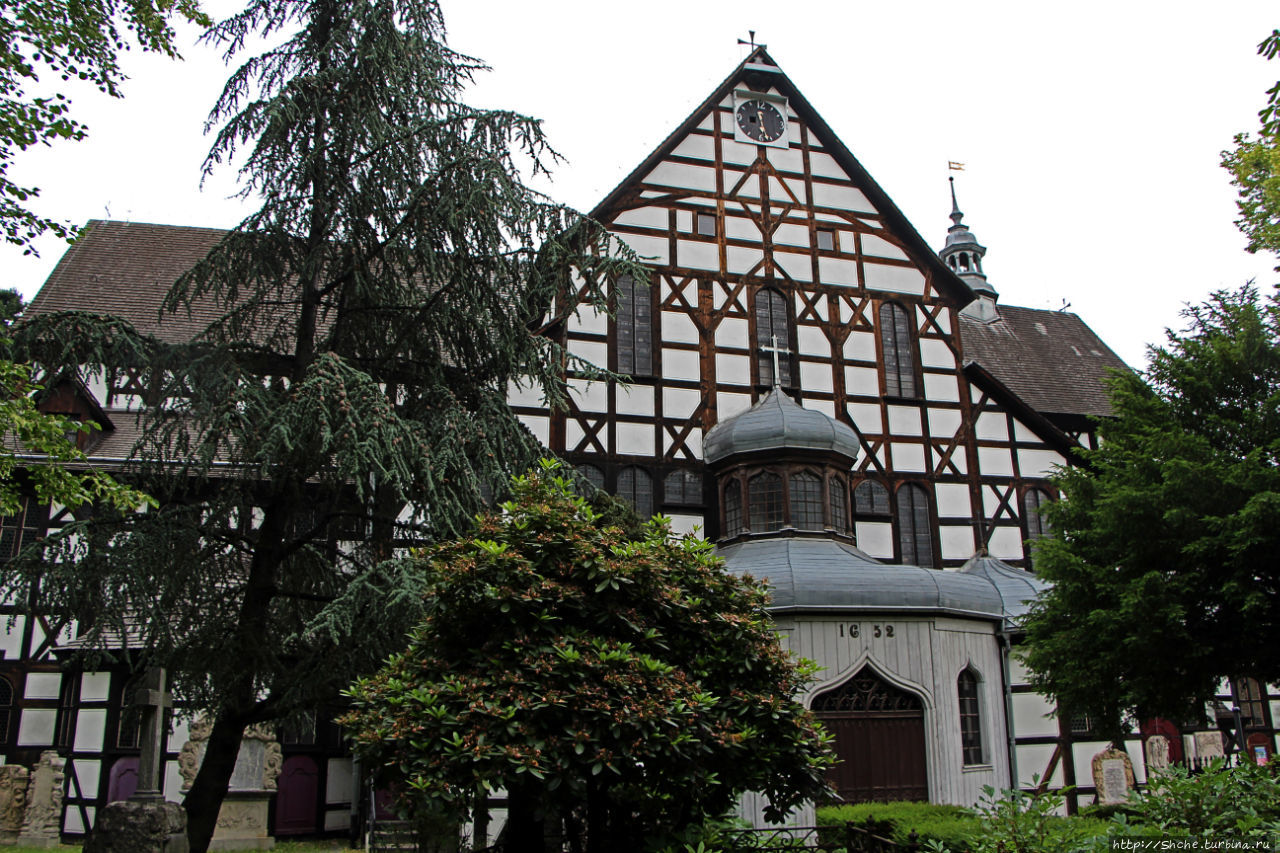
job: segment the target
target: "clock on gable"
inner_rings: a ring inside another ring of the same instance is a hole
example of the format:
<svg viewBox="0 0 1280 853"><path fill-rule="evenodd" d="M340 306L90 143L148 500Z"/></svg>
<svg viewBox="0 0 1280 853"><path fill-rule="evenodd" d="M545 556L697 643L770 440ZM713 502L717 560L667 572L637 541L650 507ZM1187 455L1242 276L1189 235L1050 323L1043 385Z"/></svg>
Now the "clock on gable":
<svg viewBox="0 0 1280 853"><path fill-rule="evenodd" d="M770 145L776 147L789 147L787 111L786 99L754 92L736 92L734 96L734 109L735 139L745 143Z"/></svg>

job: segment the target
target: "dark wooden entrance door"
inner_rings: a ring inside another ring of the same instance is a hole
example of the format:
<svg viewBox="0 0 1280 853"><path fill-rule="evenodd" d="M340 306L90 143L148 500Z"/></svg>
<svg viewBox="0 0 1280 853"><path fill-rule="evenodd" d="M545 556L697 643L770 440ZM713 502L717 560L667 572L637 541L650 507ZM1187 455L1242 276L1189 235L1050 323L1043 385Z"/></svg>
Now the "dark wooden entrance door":
<svg viewBox="0 0 1280 853"><path fill-rule="evenodd" d="M311 834L320 831L321 827L317 825L319 786L319 769L317 763L309 756L292 756L284 762L278 782L275 821L275 835Z"/></svg>
<svg viewBox="0 0 1280 853"><path fill-rule="evenodd" d="M844 683L815 697L810 707L834 737L838 764L828 771L828 780L845 802L912 800L928 800L927 772L922 704L918 696L888 684L868 667Z"/></svg>

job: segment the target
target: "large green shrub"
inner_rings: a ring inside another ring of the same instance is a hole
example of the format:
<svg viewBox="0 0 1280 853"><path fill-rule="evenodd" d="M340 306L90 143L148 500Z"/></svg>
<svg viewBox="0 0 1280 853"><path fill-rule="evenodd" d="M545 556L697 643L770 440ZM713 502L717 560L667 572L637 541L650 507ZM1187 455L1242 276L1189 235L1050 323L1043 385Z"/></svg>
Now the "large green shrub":
<svg viewBox="0 0 1280 853"><path fill-rule="evenodd" d="M969 838L979 827L978 818L971 810L956 806L904 801L900 802L850 804L822 807L817 810L817 820L820 826L842 826L847 822L866 828L899 843L906 843L913 830L923 844L933 840L952 853L960 853L967 849Z"/></svg>
<svg viewBox="0 0 1280 853"><path fill-rule="evenodd" d="M1280 780L1271 765L1261 766L1250 763L1237 767L1227 767L1221 762L1215 762L1207 769L1194 775L1179 767L1172 767L1153 778L1144 791L1132 795L1130 804L1135 813L1129 822L1160 829L1169 835L1254 837L1275 834L1280 828Z"/></svg>

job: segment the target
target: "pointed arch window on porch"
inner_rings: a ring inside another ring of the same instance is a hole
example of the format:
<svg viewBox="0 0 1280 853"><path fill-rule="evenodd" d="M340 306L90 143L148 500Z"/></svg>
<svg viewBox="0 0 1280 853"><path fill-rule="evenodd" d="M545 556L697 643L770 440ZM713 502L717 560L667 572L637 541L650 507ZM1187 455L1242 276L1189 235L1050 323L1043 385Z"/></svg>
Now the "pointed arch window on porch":
<svg viewBox="0 0 1280 853"><path fill-rule="evenodd" d="M732 537L744 531L741 486L738 480L734 479L728 481L724 487L723 493L725 524L725 536Z"/></svg>
<svg viewBox="0 0 1280 853"><path fill-rule="evenodd" d="M753 534L780 530L784 522L782 477L766 471L750 478L748 482L748 499L750 527Z"/></svg>
<svg viewBox="0 0 1280 853"><path fill-rule="evenodd" d="M828 481L830 506L831 510L831 526L838 533L847 535L850 531L850 527L848 514L847 485L841 477L831 477Z"/></svg>
<svg viewBox="0 0 1280 853"><path fill-rule="evenodd" d="M971 668L966 668L960 674L957 680L957 688L963 764L967 766L984 764L979 692L979 680Z"/></svg>
<svg viewBox="0 0 1280 853"><path fill-rule="evenodd" d="M755 305L757 365L759 385L791 387L793 383L788 327L788 315L786 299L780 292L767 288L756 293ZM777 355L779 376L775 379L774 374L775 350L785 350Z"/></svg>
<svg viewBox="0 0 1280 853"><path fill-rule="evenodd" d="M919 397L916 375L916 360L910 316L902 306L892 302L886 302L881 305L879 313L881 341L884 361L885 393L890 396L914 398Z"/></svg>
<svg viewBox="0 0 1280 853"><path fill-rule="evenodd" d="M652 326L653 322L649 291L648 287L635 281L629 274L618 277L615 286L617 372L630 376L647 376L652 374L653 332Z"/></svg>
<svg viewBox="0 0 1280 853"><path fill-rule="evenodd" d="M901 486L897 492L897 512L898 534L902 563L930 567L934 566L933 539L930 507L927 494L923 488L916 484L908 483Z"/></svg>
<svg viewBox="0 0 1280 853"><path fill-rule="evenodd" d="M803 530L820 530L824 527L822 491L822 479L812 473L803 472L790 475L790 520L793 527Z"/></svg>

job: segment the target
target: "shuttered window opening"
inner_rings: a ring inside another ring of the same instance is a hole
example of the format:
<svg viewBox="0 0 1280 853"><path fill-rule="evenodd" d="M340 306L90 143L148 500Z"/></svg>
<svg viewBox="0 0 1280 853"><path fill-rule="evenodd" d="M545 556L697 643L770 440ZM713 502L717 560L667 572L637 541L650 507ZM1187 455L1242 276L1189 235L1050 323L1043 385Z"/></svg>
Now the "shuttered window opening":
<svg viewBox="0 0 1280 853"><path fill-rule="evenodd" d="M850 529L848 515L848 509L846 495L846 484L839 478L833 477L828 480L829 488L829 497L831 512L831 526L836 532L847 535Z"/></svg>
<svg viewBox="0 0 1280 853"><path fill-rule="evenodd" d="M923 488L917 485L908 483L899 488L897 494L897 509L898 533L902 563L930 567L934 565L930 511L927 495Z"/></svg>
<svg viewBox="0 0 1280 853"><path fill-rule="evenodd" d="M731 537L743 532L742 497L740 483L736 480L731 480L725 484L724 492L725 537Z"/></svg>
<svg viewBox="0 0 1280 853"><path fill-rule="evenodd" d="M803 530L821 530L824 526L822 498L822 481L818 476L808 473L798 473L790 476L790 522L793 527Z"/></svg>
<svg viewBox="0 0 1280 853"><path fill-rule="evenodd" d="M772 289L762 289L756 294L755 309L758 377L760 384L768 386L777 385L789 387L793 384L792 376L788 328L788 317L786 301L782 294ZM776 382L773 371L775 349L787 350L777 355L779 362L779 377Z"/></svg>
<svg viewBox="0 0 1280 853"><path fill-rule="evenodd" d="M643 519L648 519L653 513L653 484L651 476L643 469L633 466L624 468L618 473L617 496L631 503L639 516Z"/></svg>
<svg viewBox="0 0 1280 853"><path fill-rule="evenodd" d="M864 480L854 488L854 516L859 519L879 518L886 518L890 515L889 496L887 488L882 484L873 480Z"/></svg>
<svg viewBox="0 0 1280 853"><path fill-rule="evenodd" d="M966 668L958 677L957 686L959 702L959 717L964 765L978 765L984 763L982 742L978 680L971 670Z"/></svg>
<svg viewBox="0 0 1280 853"><path fill-rule="evenodd" d="M615 285L617 344L617 371L628 376L647 376L652 374L652 353L653 347L652 314L648 287L635 281L632 276L624 275L619 277Z"/></svg>
<svg viewBox="0 0 1280 853"><path fill-rule="evenodd" d="M887 301L880 308L880 334L884 358L885 392L890 396L913 398L918 396L916 380L915 357L909 315L901 306Z"/></svg>
<svg viewBox="0 0 1280 853"><path fill-rule="evenodd" d="M774 531L782 528L784 515L782 479L779 475L765 472L751 478L748 483L750 527L752 532L757 533Z"/></svg>
<svg viewBox="0 0 1280 853"><path fill-rule="evenodd" d="M669 473L665 479L664 488L664 501L669 504L688 505L699 505L703 502L702 493L702 478L696 472L686 469L680 469Z"/></svg>

